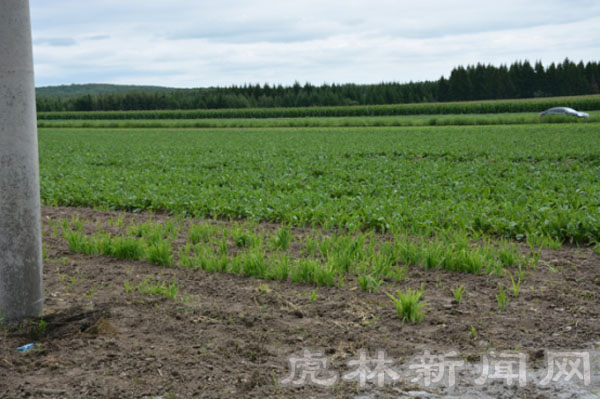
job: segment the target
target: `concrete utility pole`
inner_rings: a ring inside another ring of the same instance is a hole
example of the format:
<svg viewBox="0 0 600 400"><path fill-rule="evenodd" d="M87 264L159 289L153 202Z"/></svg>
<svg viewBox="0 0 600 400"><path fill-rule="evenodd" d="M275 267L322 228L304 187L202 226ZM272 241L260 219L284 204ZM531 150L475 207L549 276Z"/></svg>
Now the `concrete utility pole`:
<svg viewBox="0 0 600 400"><path fill-rule="evenodd" d="M0 317L11 321L40 315L43 310L42 263L41 242L41 223L35 95L29 4L29 0L0 0Z"/></svg>

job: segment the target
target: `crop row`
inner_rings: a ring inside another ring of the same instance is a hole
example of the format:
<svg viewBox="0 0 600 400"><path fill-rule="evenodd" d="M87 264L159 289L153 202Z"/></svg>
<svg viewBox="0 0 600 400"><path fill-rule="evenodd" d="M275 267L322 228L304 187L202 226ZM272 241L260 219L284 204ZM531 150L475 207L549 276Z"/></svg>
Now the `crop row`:
<svg viewBox="0 0 600 400"><path fill-rule="evenodd" d="M435 236L444 230L550 243L570 242L586 244L600 241L600 138L597 124L561 124L554 125L490 126L484 127L344 128L228 130L210 131L164 130L41 129L39 134L41 191L43 203L50 205L85 206L135 211L156 210L201 217L281 222L297 226L317 226L351 231L374 230L396 234Z"/></svg>
<svg viewBox="0 0 600 400"><path fill-rule="evenodd" d="M97 119L184 119L227 118L283 118L316 117L371 116L377 116L439 114L476 114L534 112L539 112L554 106L568 106L585 111L600 110L600 95L507 100L459 102L406 104L363 106L312 107L292 108L261 108L182 110L123 111L69 112L38 112L38 120Z"/></svg>
<svg viewBox="0 0 600 400"><path fill-rule="evenodd" d="M397 116L363 117L317 117L295 118L233 118L211 119L140 119L136 120L124 119L104 120L100 119L84 120L38 120L38 128L205 128L271 128L294 127L381 127L475 125L503 125L526 124L567 123L593 123L600 122L600 112L592 112L590 118L578 119L560 115L539 117L536 113L473 114L445 115L441 116L423 115Z"/></svg>
<svg viewBox="0 0 600 400"><path fill-rule="evenodd" d="M262 226L250 223L230 224L205 222L198 223L172 218L160 221L149 220L139 223L110 220L109 224L121 224L118 234L111 233L112 227L97 225L92 221L77 219L53 222L53 236L63 235L71 251L86 254L100 254L119 259L144 260L157 265L223 272L274 280L288 280L324 286L342 286L347 280L353 280L365 291L377 291L384 282L401 282L410 268L441 269L474 274L491 274L502 278L512 274L506 271L517 269L521 271L537 267L540 252L534 248L522 253L517 245L505 241L474 243L466 235L451 235L430 240L416 239L399 235L392 238L374 234L373 232L352 234L318 231L297 233L289 227L267 230Z"/></svg>

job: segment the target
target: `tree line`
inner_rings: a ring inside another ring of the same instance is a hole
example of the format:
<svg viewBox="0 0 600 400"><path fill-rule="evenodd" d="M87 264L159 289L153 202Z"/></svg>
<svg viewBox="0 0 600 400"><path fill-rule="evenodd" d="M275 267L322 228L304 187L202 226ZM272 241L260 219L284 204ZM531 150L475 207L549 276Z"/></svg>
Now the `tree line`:
<svg viewBox="0 0 600 400"><path fill-rule="evenodd" d="M293 86L249 84L241 86L151 91L135 90L111 93L95 93L69 97L46 94L37 96L37 111L89 111L199 109L246 108L368 105L501 99L509 99L596 94L600 93L600 62L576 63L567 58L561 63L552 63L546 67L539 61L532 66L528 60L515 62L509 66L478 65L459 66L453 69L448 78L442 77L436 81L400 83L395 82L374 84L325 84L318 86L307 83L303 85L297 82Z"/></svg>

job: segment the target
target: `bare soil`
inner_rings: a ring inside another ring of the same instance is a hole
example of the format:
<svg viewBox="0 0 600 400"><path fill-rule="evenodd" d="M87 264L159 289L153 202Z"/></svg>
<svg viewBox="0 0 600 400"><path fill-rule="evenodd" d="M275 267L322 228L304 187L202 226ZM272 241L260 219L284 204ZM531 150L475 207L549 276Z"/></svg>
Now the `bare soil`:
<svg viewBox="0 0 600 400"><path fill-rule="evenodd" d="M148 215L96 211L89 209L43 207L45 258L44 266L45 306L44 316L18 324L3 322L0 326L0 397L122 398L127 397L441 397L588 397L600 390L595 371L591 385L541 386L532 381L524 387L497 382L483 386L474 385L468 368L460 374L456 387L424 385L407 377L380 387L371 382L361 388L358 382L339 382L328 388L309 383L291 387L281 383L291 373L289 357L302 355L303 350L320 351L329 362L328 372L348 372L348 363L364 348L373 358L380 349L400 367L425 352L445 355L454 350L468 365L479 363L490 350L525 352L528 366L533 372L545 369L547 351L595 350L600 342L600 256L589 248L568 248L543 251L539 267L527 273L518 297L512 296L508 277L466 274L412 267L401 284L386 283L377 293L365 293L351 280L341 288L321 287L179 268L167 268L140 261L128 261L71 253L63 237L52 237L48 222L78 216L106 225L110 217L143 220ZM420 324L402 323L385 292L418 287L424 283L427 314ZM170 283L174 276L180 288L178 300L125 291L124 282L138 282L147 277ZM501 312L496 297L500 281L509 292L510 303ZM451 290L464 283L465 293L461 302L455 302ZM22 353L16 348L34 342L34 349Z"/></svg>

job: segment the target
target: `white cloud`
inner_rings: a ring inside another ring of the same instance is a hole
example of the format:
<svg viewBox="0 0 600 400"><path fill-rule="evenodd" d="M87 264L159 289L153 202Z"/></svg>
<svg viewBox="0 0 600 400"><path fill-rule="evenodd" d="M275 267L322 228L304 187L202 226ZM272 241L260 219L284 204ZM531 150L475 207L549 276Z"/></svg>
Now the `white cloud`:
<svg viewBox="0 0 600 400"><path fill-rule="evenodd" d="M455 66L478 63L509 64L520 59L541 60L545 63L560 62L566 57L575 60L595 60L600 51L600 4L596 1L537 1L523 2L512 0L490 3L468 0L427 1L413 2L384 0L306 1L263 1L244 2L233 0L210 1L173 0L169 1L131 0L92 2L68 0L31 0L37 85L92 82L144 84L184 87L199 87L264 82L290 84L295 81L321 83L400 81L437 79Z"/></svg>

